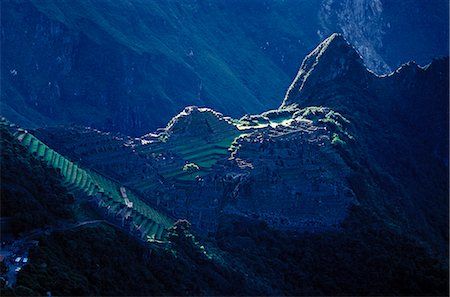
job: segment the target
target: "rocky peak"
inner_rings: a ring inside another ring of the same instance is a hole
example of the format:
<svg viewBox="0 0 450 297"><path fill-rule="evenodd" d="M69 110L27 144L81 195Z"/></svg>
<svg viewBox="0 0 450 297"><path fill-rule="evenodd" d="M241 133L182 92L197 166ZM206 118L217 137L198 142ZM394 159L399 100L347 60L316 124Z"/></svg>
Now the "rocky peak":
<svg viewBox="0 0 450 297"><path fill-rule="evenodd" d="M200 108L196 106L187 106L184 110L174 117L172 119L167 126L165 130L171 134L178 134L196 136L205 136L224 131L236 129L234 125L230 122L229 118L225 117L220 113L208 108Z"/></svg>
<svg viewBox="0 0 450 297"><path fill-rule="evenodd" d="M307 93L308 89L316 86L322 84L338 80L355 81L361 80L361 75L365 76L369 73L366 68L361 57L352 45L340 34L334 33L320 44L308 55L304 59L297 75L286 94L283 102L283 106L296 104L300 105L299 95L303 93Z"/></svg>

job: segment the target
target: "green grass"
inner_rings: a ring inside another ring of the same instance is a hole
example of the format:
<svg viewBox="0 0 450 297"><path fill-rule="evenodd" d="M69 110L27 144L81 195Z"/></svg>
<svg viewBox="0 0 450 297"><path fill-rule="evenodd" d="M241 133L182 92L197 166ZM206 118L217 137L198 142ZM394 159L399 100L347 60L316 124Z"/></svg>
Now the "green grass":
<svg viewBox="0 0 450 297"><path fill-rule="evenodd" d="M190 181L194 180L197 175L203 175L208 173L212 166L216 164L218 160L225 159L230 155L229 149L235 141L235 140L243 134L237 131L234 131L216 135L208 141L194 137L186 137L182 139L170 138L167 141L154 143L142 146L138 148L138 154L157 154L166 151L170 151L179 155L183 161L198 164L200 170L194 173L188 173L183 171L183 165L179 163L170 164L160 169L159 173L166 178L175 180ZM146 181L138 181L130 184L141 191L146 191L152 188L152 186L148 186Z"/></svg>

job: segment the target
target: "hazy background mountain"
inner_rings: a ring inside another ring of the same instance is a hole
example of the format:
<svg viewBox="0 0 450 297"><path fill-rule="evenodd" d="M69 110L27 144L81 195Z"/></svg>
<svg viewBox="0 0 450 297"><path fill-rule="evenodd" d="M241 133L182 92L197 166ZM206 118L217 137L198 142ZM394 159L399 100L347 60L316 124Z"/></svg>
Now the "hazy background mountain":
<svg viewBox="0 0 450 297"><path fill-rule="evenodd" d="M340 32L355 45L369 68L378 73L386 73L412 58L420 64L430 63L432 56L448 54L448 1L442 0L427 1L337 0L310 1L301 0L233 1L163 1L153 2L134 0L39 1L35 0L16 1L6 0L1 3L2 28L1 33L2 68L1 83L1 113L16 122L26 126L40 126L58 123L76 123L136 135L142 134L164 124L174 114L187 105L208 106L235 117L276 107L295 74L301 59L325 37L334 32Z"/></svg>

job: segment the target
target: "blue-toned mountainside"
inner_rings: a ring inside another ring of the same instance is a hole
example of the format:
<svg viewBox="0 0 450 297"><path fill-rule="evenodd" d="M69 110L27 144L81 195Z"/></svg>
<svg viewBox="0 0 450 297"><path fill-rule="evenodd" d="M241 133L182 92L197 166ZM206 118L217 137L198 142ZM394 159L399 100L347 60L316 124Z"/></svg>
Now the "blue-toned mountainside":
<svg viewBox="0 0 450 297"><path fill-rule="evenodd" d="M366 191L365 198L383 197L382 200L365 200L375 209L403 225L403 231L436 239L447 233L448 225L444 224L436 229L438 217L444 219L449 215L442 205L448 206L448 137L442 136L448 134L448 97L449 91L448 58L437 59L427 66L422 67L413 62L405 64L393 73L381 77L364 70L362 59L356 53L352 46L340 35L335 34L326 40L305 59L282 104L281 109L313 105L326 106L335 110L345 116L352 124L352 133L358 145L348 147L340 153L347 158L348 163L357 173L352 181L356 193L361 190ZM444 252L446 248L447 234L440 240Z"/></svg>
<svg viewBox="0 0 450 297"><path fill-rule="evenodd" d="M260 1L165 1L151 2L131 0L35 1L6 0L1 2L1 65L1 114L25 127L38 127L55 124L78 124L135 136L144 134L164 124L174 114L187 105L209 106L233 117L239 117L246 113L258 113L277 106L301 59L322 39L334 32L342 32L355 46L369 68L377 73L387 73L413 58L420 64L428 64L435 55L446 55L448 51L448 1L436 0L430 6L428 1L355 0L287 1L272 0Z"/></svg>
<svg viewBox="0 0 450 297"><path fill-rule="evenodd" d="M1 206L0 295L5 296L120 296L172 295L177 296L337 296L448 296L449 292L449 138L448 1L415 0L264 0L260 1L198 0L185 1L95 0L71 1L9 0L1 2L1 43L0 176Z"/></svg>
<svg viewBox="0 0 450 297"><path fill-rule="evenodd" d="M339 34L333 34L306 57L280 108L257 115L247 115L237 121L207 108L188 107L170 121L167 127L135 139L102 133L82 128L71 130L59 128L37 130L44 140L60 148L74 159L114 177L143 194L175 217L188 219L197 231L215 232L222 214L234 214L261 219L278 228L300 230L320 230L338 227L343 222L352 206L368 208L393 228L430 242L429 247L441 252L445 247L446 214L447 196L448 140L442 136L448 131L447 122L448 58L436 60L424 68L410 62L388 76L377 76L366 69L361 58L350 44ZM88 145L85 149L86 137L93 138L100 147L95 149Z"/></svg>
<svg viewBox="0 0 450 297"><path fill-rule="evenodd" d="M254 290L268 294L310 295L315 294L389 294L445 294L448 283L448 139L441 135L448 135L448 58L437 59L424 68L408 62L390 75L378 76L366 68L361 57L341 34L333 34L306 56L280 107L260 114L234 119L211 109L188 106L164 127L138 138L82 127L57 127L38 129L30 132L71 161L72 167L65 167L43 148L27 140L27 134L19 131L16 136L20 142L52 165L61 166L61 173L68 176L68 189L88 188L87 194L93 196L94 207L107 207L110 221L127 226L128 232L151 243L161 239L172 242L170 223L165 224L166 230L157 228L162 216L175 219L188 219L193 232L208 242L206 250L197 244L188 248L209 255L219 274L234 266L227 279L238 277L242 273L251 275L256 282L243 282L240 293ZM83 170L79 179L71 168L76 165L77 170L89 168L88 174L100 188L86 186ZM199 253L182 258L190 265L197 265ZM121 188L126 188L131 205L120 198ZM294 274L298 277L275 281L280 273ZM202 292L223 292L212 286L202 285ZM303 268L309 261L316 263L318 271ZM405 260L405 249L411 250L415 260ZM319 280L310 284L316 273L320 274ZM297 256L298 244L305 253ZM169 251L177 248L169 244ZM274 256L279 262L271 263Z"/></svg>

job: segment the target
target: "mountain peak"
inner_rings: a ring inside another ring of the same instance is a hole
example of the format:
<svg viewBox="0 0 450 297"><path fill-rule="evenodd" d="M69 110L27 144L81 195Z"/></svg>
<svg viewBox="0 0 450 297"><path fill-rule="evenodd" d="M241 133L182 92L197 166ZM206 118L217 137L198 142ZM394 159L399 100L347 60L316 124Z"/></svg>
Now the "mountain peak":
<svg viewBox="0 0 450 297"><path fill-rule="evenodd" d="M352 47L349 43L341 33L334 33L331 35L322 42L318 47L322 48L327 48L331 46L343 46Z"/></svg>
<svg viewBox="0 0 450 297"><path fill-rule="evenodd" d="M309 54L304 59L297 75L287 92L282 105L283 106L298 104L298 97L301 93L305 93L310 87L344 78L350 81L354 81L353 77L357 79L361 78L361 73L369 73L364 65L362 58L351 44L346 40L342 34L338 33L334 33L320 44Z"/></svg>
<svg viewBox="0 0 450 297"><path fill-rule="evenodd" d="M168 132L172 134L198 136L206 137L208 135L228 130L233 130L237 128L229 121L229 118L220 113L209 108L202 108L195 106L188 106L171 120L165 129Z"/></svg>

